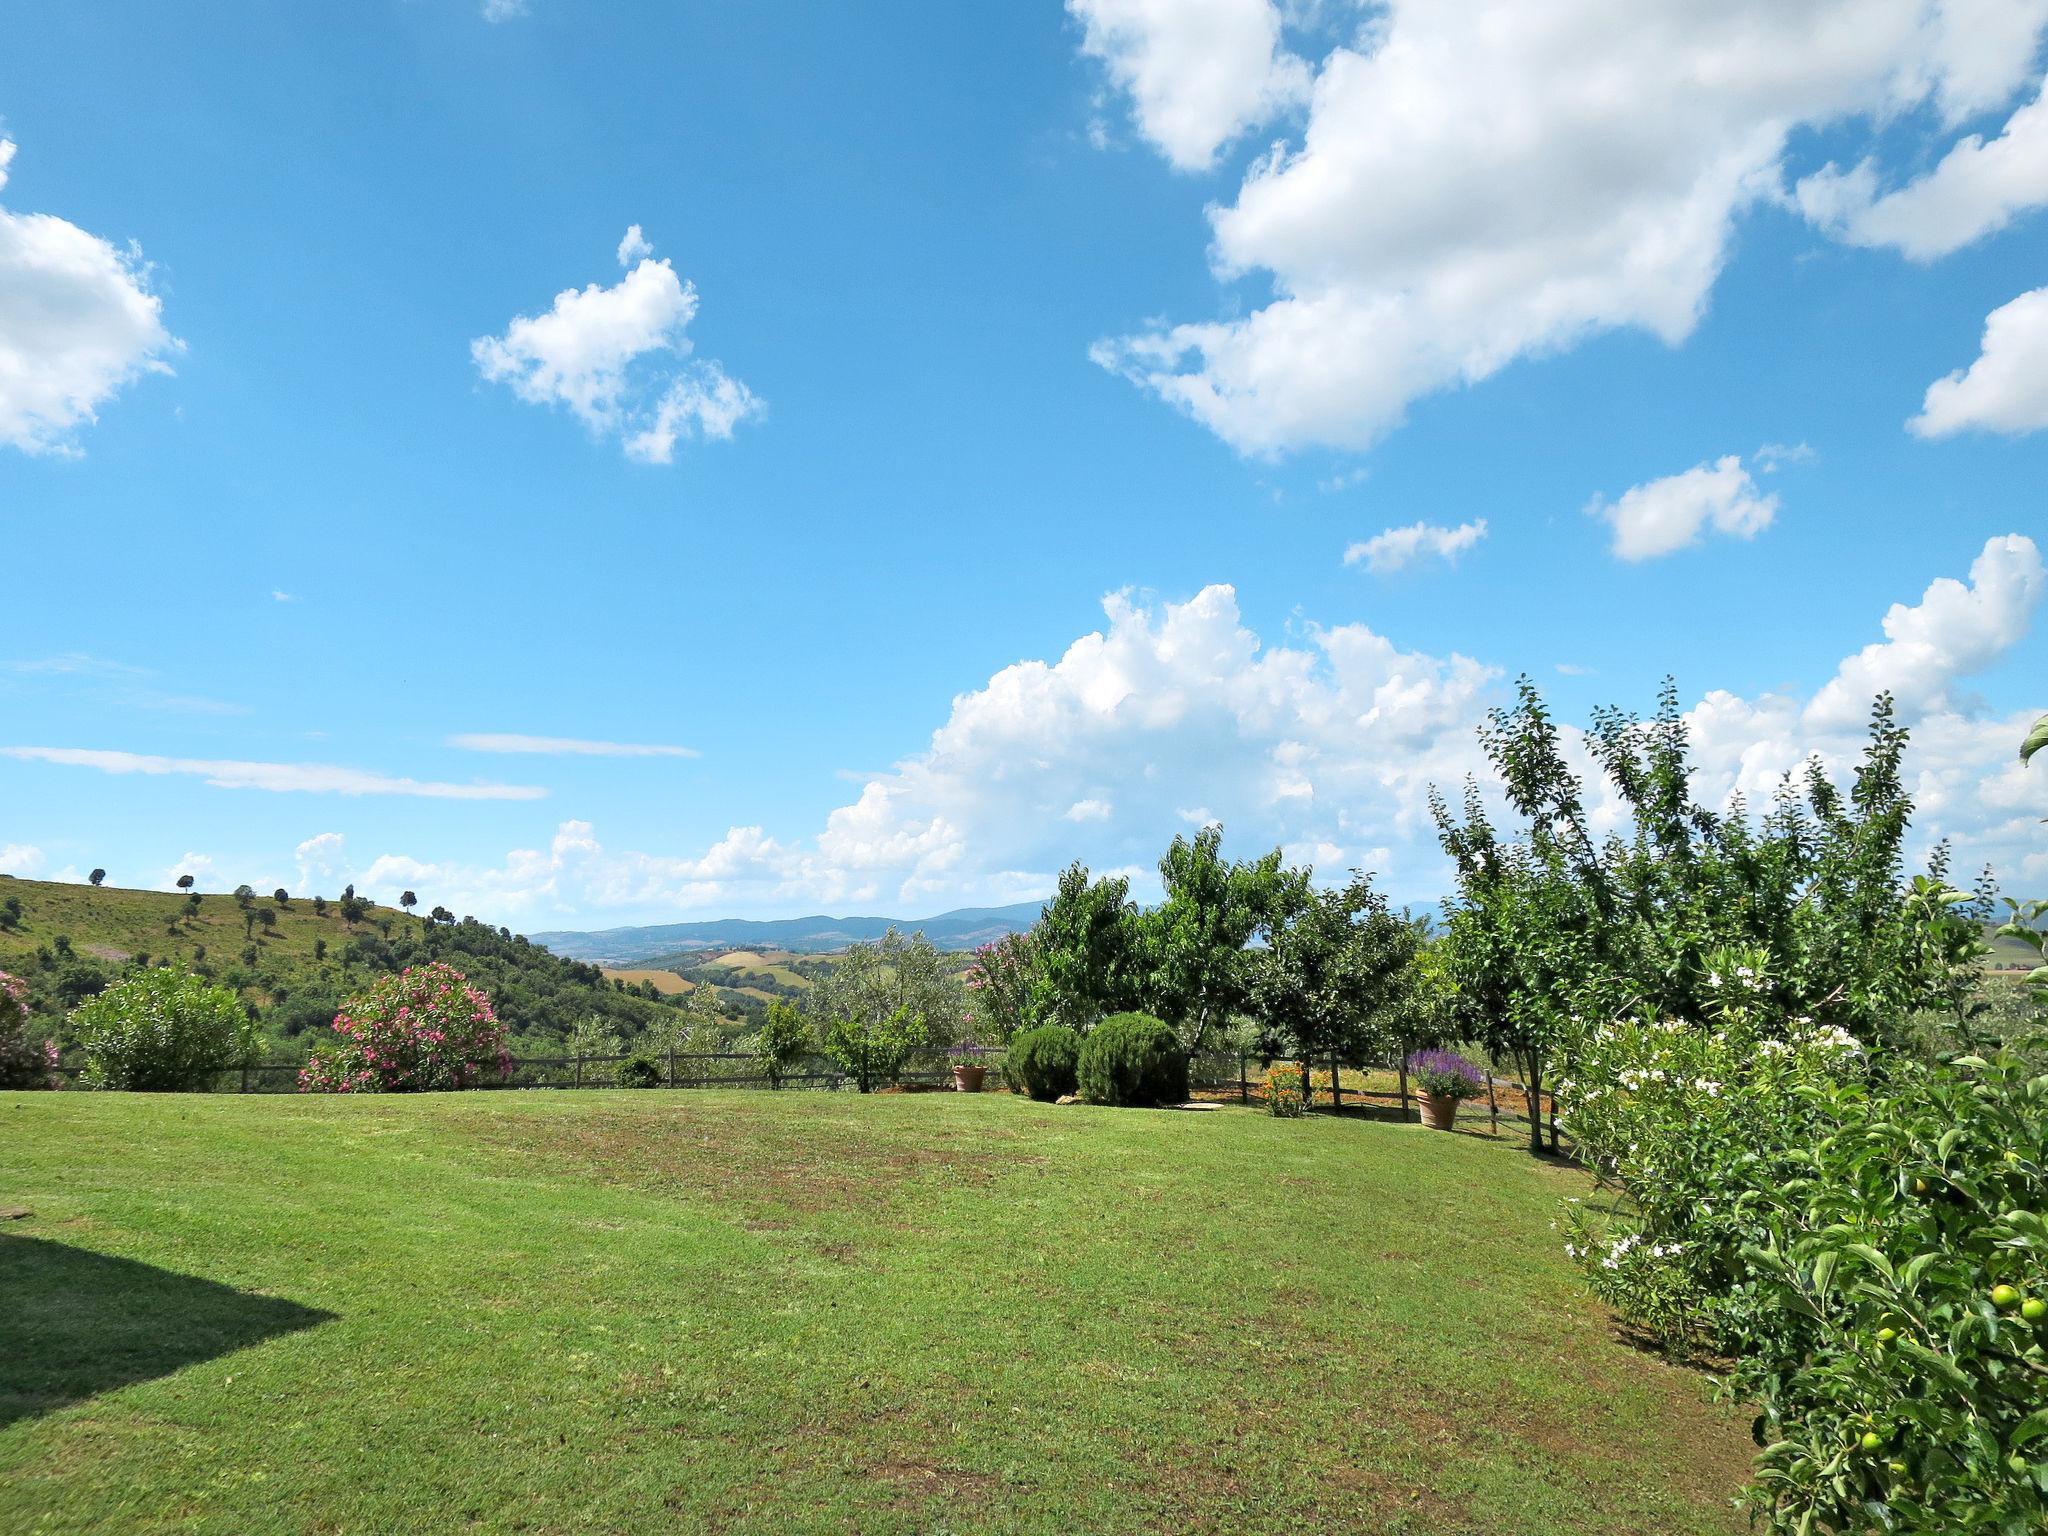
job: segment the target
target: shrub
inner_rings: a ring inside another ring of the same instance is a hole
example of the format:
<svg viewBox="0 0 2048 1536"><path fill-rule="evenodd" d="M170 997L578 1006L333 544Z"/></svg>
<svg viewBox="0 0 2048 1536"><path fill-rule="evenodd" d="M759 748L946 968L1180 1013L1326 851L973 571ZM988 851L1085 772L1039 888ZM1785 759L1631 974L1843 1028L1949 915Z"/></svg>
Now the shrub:
<svg viewBox="0 0 2048 1536"><path fill-rule="evenodd" d="M1839 1080L1807 1091L1822 1128L1796 1177L1756 1186L1758 1240L1748 1249L1749 1275L1729 1303L1726 1332L1742 1348L1728 1382L1732 1392L1762 1405L1756 1435L1765 1444L1752 1497L1772 1532L1878 1528L1921 1536L1952 1532L2048 1531L2048 1217L2048 1079L2005 1056L1961 1059L1945 1069L1898 1063L1878 1089Z"/></svg>
<svg viewBox="0 0 2048 1536"><path fill-rule="evenodd" d="M1266 1103L1270 1115L1286 1118L1301 1118L1306 1112L1308 1081L1304 1068L1297 1063L1275 1063L1268 1069L1266 1081Z"/></svg>
<svg viewBox="0 0 2048 1536"><path fill-rule="evenodd" d="M28 1011L26 982L0 970L0 1089L42 1089L59 1087L60 1080L55 1070L58 1051L53 1039L36 1039L33 1017Z"/></svg>
<svg viewBox="0 0 2048 1536"><path fill-rule="evenodd" d="M617 1085L623 1088L657 1088L663 1086L666 1080L663 1065L653 1057L646 1054L635 1054L620 1062L616 1074Z"/></svg>
<svg viewBox="0 0 2048 1536"><path fill-rule="evenodd" d="M332 1023L338 1039L320 1047L299 1075L300 1091L343 1092L439 1091L472 1087L490 1076L509 1077L512 1067L503 1028L484 993L469 984L464 974L439 961L378 978L367 990L347 1001Z"/></svg>
<svg viewBox="0 0 2048 1536"><path fill-rule="evenodd" d="M1180 1102L1188 1098L1188 1061L1171 1029L1155 1017L1138 1013L1122 1013L1103 1020L1084 1039L1077 1060L1078 1093L1088 1102L1125 1107L1146 1107Z"/></svg>
<svg viewBox="0 0 2048 1536"><path fill-rule="evenodd" d="M70 1016L72 1029L85 1058L82 1081L92 1087L144 1091L181 1091L203 1089L214 1074L249 1058L255 1050L254 1027L235 993L178 968L163 967L135 972L80 1004Z"/></svg>
<svg viewBox="0 0 2048 1536"><path fill-rule="evenodd" d="M1011 1038L1004 1063L1010 1090L1047 1103L1077 1092L1077 1065L1083 1042L1079 1033L1063 1025L1047 1025L1022 1031Z"/></svg>

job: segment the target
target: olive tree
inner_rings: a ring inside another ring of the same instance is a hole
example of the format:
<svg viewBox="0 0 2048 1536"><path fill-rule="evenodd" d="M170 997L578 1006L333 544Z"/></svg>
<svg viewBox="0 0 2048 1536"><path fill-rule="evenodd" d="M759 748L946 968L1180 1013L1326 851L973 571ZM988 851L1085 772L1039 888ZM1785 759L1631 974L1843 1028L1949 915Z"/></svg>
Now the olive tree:
<svg viewBox="0 0 2048 1536"><path fill-rule="evenodd" d="M893 1078L916 1051L950 1044L959 1034L964 1008L964 989L938 950L921 932L907 937L892 926L879 941L853 944L807 994L806 1007L819 1022L823 1050L851 1074L864 1094Z"/></svg>

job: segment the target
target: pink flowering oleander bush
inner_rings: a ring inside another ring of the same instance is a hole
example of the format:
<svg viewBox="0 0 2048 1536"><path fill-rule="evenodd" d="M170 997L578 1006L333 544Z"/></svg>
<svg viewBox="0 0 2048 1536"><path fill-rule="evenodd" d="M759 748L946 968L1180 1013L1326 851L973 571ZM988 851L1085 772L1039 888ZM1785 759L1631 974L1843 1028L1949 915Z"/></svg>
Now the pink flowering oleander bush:
<svg viewBox="0 0 2048 1536"><path fill-rule="evenodd" d="M52 1089L61 1085L56 1069L58 1051L54 1040L36 1038L32 1015L28 1012L26 983L4 971L0 971L0 1089Z"/></svg>
<svg viewBox="0 0 2048 1536"><path fill-rule="evenodd" d="M453 1091L509 1077L513 1066L502 1027L487 996L449 965L437 961L383 977L345 1003L333 1022L335 1039L319 1047L299 1076L300 1092L358 1092Z"/></svg>

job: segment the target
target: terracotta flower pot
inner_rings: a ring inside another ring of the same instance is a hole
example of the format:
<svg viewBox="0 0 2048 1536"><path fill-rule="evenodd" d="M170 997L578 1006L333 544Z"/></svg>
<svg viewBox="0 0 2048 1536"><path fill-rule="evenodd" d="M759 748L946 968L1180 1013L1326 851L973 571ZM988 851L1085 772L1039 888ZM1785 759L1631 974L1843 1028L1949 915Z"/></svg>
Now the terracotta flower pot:
<svg viewBox="0 0 2048 1536"><path fill-rule="evenodd" d="M967 1093L978 1093L982 1090L986 1073L985 1066L963 1063L955 1063L952 1068L955 1091Z"/></svg>
<svg viewBox="0 0 2048 1536"><path fill-rule="evenodd" d="M1453 1129L1459 1101L1455 1096L1422 1093L1419 1097L1422 1123L1429 1128L1448 1131Z"/></svg>

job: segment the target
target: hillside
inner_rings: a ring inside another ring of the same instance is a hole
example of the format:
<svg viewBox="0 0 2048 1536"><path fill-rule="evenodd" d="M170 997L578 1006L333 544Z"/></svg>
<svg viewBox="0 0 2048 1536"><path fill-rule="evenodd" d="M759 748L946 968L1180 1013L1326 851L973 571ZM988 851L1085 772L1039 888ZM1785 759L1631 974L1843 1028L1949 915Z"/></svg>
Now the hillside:
<svg viewBox="0 0 2048 1536"><path fill-rule="evenodd" d="M891 926L907 933L921 931L937 948L964 951L1028 928L1038 919L1042 903L1032 901L994 908L962 908L923 918L817 916L775 920L727 919L590 931L552 931L536 933L532 940L565 957L620 968L670 960L685 952L703 950L776 950L797 953L824 953L846 948L851 943L879 939Z"/></svg>
<svg viewBox="0 0 2048 1536"><path fill-rule="evenodd" d="M342 999L381 972L443 958L485 989L515 1038L532 1049L551 1046L580 1020L595 1013L629 1039L662 1017L668 1005L645 994L653 989L620 990L594 966L564 959L527 939L471 920L444 925L366 902L350 904L351 922L339 901L316 897L254 898L245 910L232 894L200 893L196 905L185 894L0 878L0 967L27 980L33 1010L54 1021L131 967L169 958L236 989L272 1038L296 1051L326 1029Z"/></svg>

